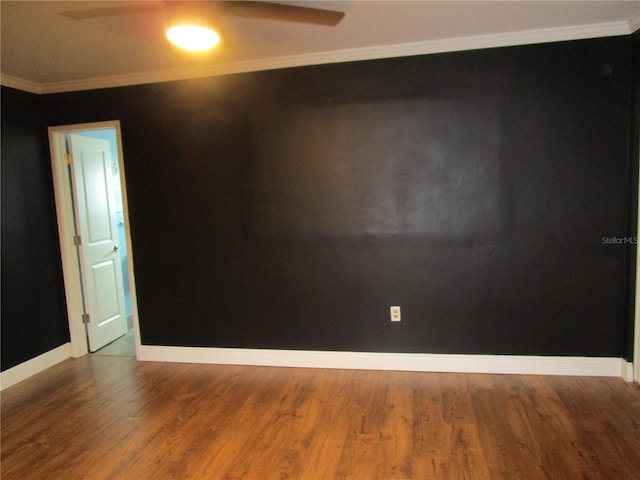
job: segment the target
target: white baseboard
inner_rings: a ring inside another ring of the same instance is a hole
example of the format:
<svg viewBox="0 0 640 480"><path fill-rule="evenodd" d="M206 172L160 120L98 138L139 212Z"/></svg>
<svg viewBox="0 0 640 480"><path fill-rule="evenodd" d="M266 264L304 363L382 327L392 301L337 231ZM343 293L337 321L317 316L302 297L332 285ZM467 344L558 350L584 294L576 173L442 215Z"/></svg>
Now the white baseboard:
<svg viewBox="0 0 640 480"><path fill-rule="evenodd" d="M0 391L12 386L57 364L71 357L71 343L66 343L58 347L0 373Z"/></svg>
<svg viewBox="0 0 640 480"><path fill-rule="evenodd" d="M628 362L622 358L621 363L622 361L621 370L621 375L625 381L629 382L633 382L634 380L634 365L632 362Z"/></svg>
<svg viewBox="0 0 640 480"><path fill-rule="evenodd" d="M319 368L437 372L556 375L621 377L630 382L629 372L630 364L623 359L610 357L573 357L551 356L434 354L316 351L188 347L158 346L141 345L138 358L142 361L151 361L216 364Z"/></svg>
<svg viewBox="0 0 640 480"><path fill-rule="evenodd" d="M550 375L620 377L627 381L633 381L633 364L621 358L605 357L577 357L498 355L433 354L284 350L193 347L153 346L141 345L138 360L183 363L223 364L289 367L434 372ZM0 373L0 392L71 357L71 344L67 343Z"/></svg>

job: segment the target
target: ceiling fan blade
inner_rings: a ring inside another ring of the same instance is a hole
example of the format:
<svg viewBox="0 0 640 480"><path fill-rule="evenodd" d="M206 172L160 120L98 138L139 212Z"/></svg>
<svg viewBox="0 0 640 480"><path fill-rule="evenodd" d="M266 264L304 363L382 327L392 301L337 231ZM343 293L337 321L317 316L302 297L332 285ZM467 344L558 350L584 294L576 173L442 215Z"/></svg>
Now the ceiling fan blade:
<svg viewBox="0 0 640 480"><path fill-rule="evenodd" d="M164 2L159 1L157 2L149 2L133 5L118 5L114 1L114 5L106 7L59 12L59 14L68 18L76 20L82 20L94 18L113 16L134 14L151 12L164 10L166 6Z"/></svg>
<svg viewBox="0 0 640 480"><path fill-rule="evenodd" d="M337 25L345 15L344 12L338 11L292 5L259 1L235 0L230 1L221 1L216 3L221 5L224 14L242 17L255 18L331 26Z"/></svg>

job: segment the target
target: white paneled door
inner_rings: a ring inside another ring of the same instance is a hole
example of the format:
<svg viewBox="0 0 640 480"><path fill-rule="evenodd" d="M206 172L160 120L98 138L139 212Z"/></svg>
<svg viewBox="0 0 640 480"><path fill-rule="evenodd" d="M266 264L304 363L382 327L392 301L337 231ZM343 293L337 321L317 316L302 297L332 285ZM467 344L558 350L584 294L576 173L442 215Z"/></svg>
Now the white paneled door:
<svg viewBox="0 0 640 480"><path fill-rule="evenodd" d="M109 141L91 138L71 133L68 137L68 149L70 153L70 165L75 203L76 224L84 304L84 310L86 314L89 348L93 352L128 332L124 296L123 281L120 261L116 217L113 172Z"/></svg>

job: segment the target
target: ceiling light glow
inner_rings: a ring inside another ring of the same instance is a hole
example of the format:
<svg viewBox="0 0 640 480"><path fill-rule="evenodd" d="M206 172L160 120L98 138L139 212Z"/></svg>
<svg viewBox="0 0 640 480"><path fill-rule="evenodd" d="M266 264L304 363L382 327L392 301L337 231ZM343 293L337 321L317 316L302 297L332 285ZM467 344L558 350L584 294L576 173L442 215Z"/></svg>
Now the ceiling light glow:
<svg viewBox="0 0 640 480"><path fill-rule="evenodd" d="M215 47L220 41L220 37L218 33L211 29L200 25L185 24L174 26L168 29L166 33L168 39L175 45L186 50L196 52L206 51Z"/></svg>

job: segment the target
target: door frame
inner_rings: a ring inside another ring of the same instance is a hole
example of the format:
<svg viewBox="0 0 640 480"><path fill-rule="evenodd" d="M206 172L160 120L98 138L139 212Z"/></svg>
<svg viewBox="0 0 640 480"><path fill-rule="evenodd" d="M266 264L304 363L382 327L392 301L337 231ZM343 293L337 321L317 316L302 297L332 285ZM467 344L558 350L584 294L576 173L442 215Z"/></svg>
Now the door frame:
<svg viewBox="0 0 640 480"><path fill-rule="evenodd" d="M65 135L73 133L80 133L88 131L115 129L118 152L118 163L121 188L127 256L127 270L129 279L136 357L139 358L140 350L140 333L134 272L133 252L131 240L121 132L119 120L55 126L48 128L54 191L65 292L71 347L71 354L75 359L89 353L85 324L82 322L83 306L83 298L81 284L79 256L74 241L75 231L74 210L68 166L66 162L66 148Z"/></svg>
<svg viewBox="0 0 640 480"><path fill-rule="evenodd" d="M640 236L640 169L639 167L636 187L638 191L637 199L636 220L636 254L635 277L635 307L633 353L633 381L640 384L640 246L638 243L638 236ZM640 165L640 150L638 153L638 161Z"/></svg>

